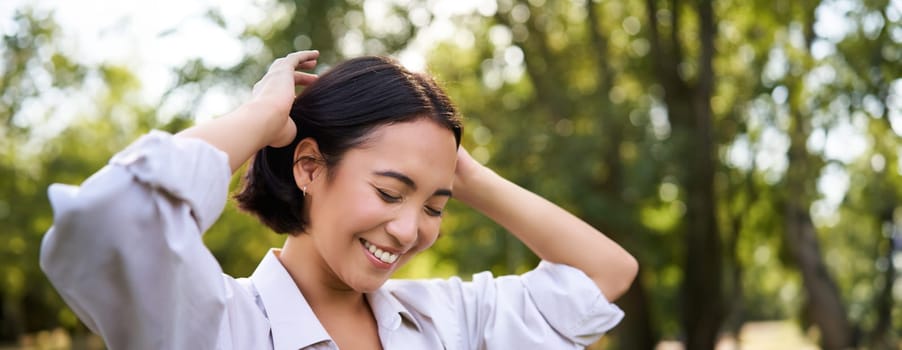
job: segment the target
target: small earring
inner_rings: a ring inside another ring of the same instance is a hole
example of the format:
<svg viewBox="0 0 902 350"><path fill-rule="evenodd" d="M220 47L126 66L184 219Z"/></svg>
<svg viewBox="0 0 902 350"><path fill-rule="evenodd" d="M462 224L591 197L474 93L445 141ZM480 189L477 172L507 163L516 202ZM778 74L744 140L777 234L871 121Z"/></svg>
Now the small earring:
<svg viewBox="0 0 902 350"><path fill-rule="evenodd" d="M302 187L302 192L304 197L306 197L306 190L307 186L306 185Z"/></svg>

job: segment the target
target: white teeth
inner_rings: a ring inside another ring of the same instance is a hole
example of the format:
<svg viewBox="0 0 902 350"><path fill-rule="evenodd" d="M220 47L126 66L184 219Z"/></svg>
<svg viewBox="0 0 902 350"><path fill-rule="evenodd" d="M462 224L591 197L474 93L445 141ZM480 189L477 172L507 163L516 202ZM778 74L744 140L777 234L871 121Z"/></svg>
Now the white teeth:
<svg viewBox="0 0 902 350"><path fill-rule="evenodd" d="M364 239L363 241L365 248L369 250L375 257L384 262L390 264L395 262L400 257L396 254L390 253L382 250L377 247Z"/></svg>

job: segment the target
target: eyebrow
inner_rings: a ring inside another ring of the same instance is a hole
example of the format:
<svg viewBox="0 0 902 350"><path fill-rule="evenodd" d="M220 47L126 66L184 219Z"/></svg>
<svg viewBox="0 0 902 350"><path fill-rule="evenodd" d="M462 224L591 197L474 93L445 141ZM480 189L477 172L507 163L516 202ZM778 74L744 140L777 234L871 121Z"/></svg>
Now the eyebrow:
<svg viewBox="0 0 902 350"><path fill-rule="evenodd" d="M396 171L388 170L378 171L374 172L374 174L379 176L388 177L395 179L403 183L415 191L417 187L416 183L409 177L403 174ZM453 192L449 189L442 188L437 190L433 194L433 196L444 196L451 197Z"/></svg>

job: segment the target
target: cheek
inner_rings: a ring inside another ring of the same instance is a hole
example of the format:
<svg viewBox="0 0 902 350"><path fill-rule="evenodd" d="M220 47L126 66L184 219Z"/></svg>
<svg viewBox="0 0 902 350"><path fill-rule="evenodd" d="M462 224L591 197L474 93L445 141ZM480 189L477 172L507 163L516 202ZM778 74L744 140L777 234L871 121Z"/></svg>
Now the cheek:
<svg viewBox="0 0 902 350"><path fill-rule="evenodd" d="M345 220L349 223L353 222L357 226L365 226L357 229L368 229L382 222L387 215L388 210L384 202L370 191L365 190L361 190L349 195L343 203L335 204L344 211L344 216L338 220Z"/></svg>
<svg viewBox="0 0 902 350"><path fill-rule="evenodd" d="M355 231L364 230L376 223L384 212L378 198L370 193L364 188L358 188L344 184L333 183L315 205L315 212L311 212L317 225L330 230L342 232L350 230Z"/></svg>

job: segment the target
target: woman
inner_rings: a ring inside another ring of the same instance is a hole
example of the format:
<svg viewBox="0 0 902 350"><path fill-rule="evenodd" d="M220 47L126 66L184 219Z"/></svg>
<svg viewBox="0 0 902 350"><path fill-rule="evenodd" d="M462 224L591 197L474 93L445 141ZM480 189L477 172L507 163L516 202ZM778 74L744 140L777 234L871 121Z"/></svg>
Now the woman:
<svg viewBox="0 0 902 350"><path fill-rule="evenodd" d="M255 87L251 100L225 116L172 135L153 131L113 157L109 164L78 187L55 185L49 189L55 220L42 245L41 265L58 291L89 328L103 337L111 349L540 349L580 348L594 341L623 318L621 310L609 302L624 293L636 275L636 261L617 244L562 209L504 179L473 160L460 145L461 124L451 102L429 77L409 72L391 60L369 56L339 64L321 77L298 71L313 68L319 52L305 50L276 60ZM476 274L470 283L458 279L409 281L388 280L392 273L437 239L443 208L452 195L506 227L544 260L536 269L520 276L493 277L488 273ZM224 208L230 175L257 152L237 201L275 231L289 234L283 247L269 252L249 279L226 277L200 238ZM294 95L296 85L308 86L299 97Z"/></svg>

